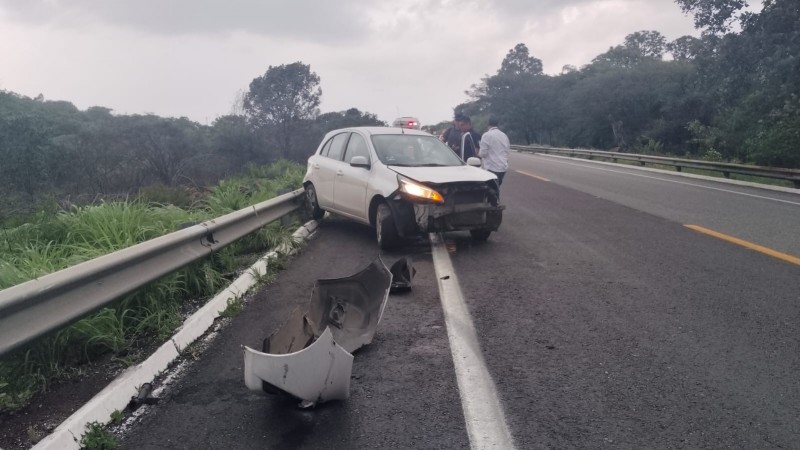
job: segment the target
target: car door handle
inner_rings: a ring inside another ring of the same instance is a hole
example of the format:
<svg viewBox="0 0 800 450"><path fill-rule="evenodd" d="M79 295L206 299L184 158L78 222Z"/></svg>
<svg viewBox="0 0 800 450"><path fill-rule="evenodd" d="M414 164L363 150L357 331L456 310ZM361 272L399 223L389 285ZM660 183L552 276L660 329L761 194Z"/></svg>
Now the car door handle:
<svg viewBox="0 0 800 450"><path fill-rule="evenodd" d="M344 175L343 171L339 170L340 171L337 171L336 175L338 176L342 176Z"/></svg>
<svg viewBox="0 0 800 450"><path fill-rule="evenodd" d="M314 169L319 169L320 167L321 166L317 163L316 162L313 166Z"/></svg>

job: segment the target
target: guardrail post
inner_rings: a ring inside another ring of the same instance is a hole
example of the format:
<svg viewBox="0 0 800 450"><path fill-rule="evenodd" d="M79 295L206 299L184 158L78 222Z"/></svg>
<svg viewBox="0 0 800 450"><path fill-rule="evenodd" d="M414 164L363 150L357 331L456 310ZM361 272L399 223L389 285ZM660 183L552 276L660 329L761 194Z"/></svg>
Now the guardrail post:
<svg viewBox="0 0 800 450"><path fill-rule="evenodd" d="M730 177L730 172L724 171L723 170L723 174L725 178L729 179Z"/></svg>
<svg viewBox="0 0 800 450"><path fill-rule="evenodd" d="M678 165L676 165L675 168L677 172L682 172L682 166Z"/></svg>

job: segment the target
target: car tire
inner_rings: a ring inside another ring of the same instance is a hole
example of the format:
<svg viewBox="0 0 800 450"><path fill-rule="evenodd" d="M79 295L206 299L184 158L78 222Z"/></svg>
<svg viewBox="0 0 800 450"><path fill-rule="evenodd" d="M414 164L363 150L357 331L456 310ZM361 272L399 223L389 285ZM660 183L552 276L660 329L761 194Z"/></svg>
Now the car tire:
<svg viewBox="0 0 800 450"><path fill-rule="evenodd" d="M315 220L320 220L325 215L325 211L320 208L318 204L317 194L315 188L312 183L305 187L305 208L308 216Z"/></svg>
<svg viewBox="0 0 800 450"><path fill-rule="evenodd" d="M385 203L378 204L375 222L376 234L379 246L382 249L391 249L397 247L399 242L399 238L393 214L391 208Z"/></svg>
<svg viewBox="0 0 800 450"><path fill-rule="evenodd" d="M490 230L470 230L470 232L471 236L474 241L483 242L487 241L492 231Z"/></svg>

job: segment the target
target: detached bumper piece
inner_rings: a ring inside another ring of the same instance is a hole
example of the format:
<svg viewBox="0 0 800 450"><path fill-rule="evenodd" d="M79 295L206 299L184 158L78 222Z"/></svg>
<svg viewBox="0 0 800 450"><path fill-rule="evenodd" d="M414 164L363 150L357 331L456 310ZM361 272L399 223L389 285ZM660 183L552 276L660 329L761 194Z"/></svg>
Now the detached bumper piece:
<svg viewBox="0 0 800 450"><path fill-rule="evenodd" d="M267 385L278 391L282 391L305 402L314 404L332 400L348 399L353 359L352 355L336 343L330 330L326 329L321 336L302 351L281 355L262 353L244 346L245 372L245 383L249 389L259 391Z"/></svg>
<svg viewBox="0 0 800 450"><path fill-rule="evenodd" d="M262 353L244 345L245 373L245 383L249 389L271 393L284 393L301 400L301 406L306 407L330 400L340 400L348 398L353 359L352 352L372 341L383 314L392 282L392 275L379 258L357 274L344 278L318 280L315 284L309 306L305 312L299 309L295 310L290 319L264 341Z"/></svg>

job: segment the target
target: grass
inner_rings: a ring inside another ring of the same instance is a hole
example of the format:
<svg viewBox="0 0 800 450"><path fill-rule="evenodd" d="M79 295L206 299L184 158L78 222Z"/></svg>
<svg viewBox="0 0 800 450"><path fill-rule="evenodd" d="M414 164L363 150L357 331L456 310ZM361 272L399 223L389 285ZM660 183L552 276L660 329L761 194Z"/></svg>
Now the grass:
<svg viewBox="0 0 800 450"><path fill-rule="evenodd" d="M54 382L79 376L87 365L109 355L122 366L133 364L142 350L167 339L182 322L187 312L197 307L197 299L210 298L244 267L252 263L266 250L281 245L296 246L288 230L276 222L267 226L206 258L162 278L120 299L69 327L34 342L0 360L0 412L22 409L36 393L45 391ZM279 161L271 166L249 168L244 176L224 181L212 189L206 198L193 203L194 210L155 203L150 199L131 199L120 202L106 202L52 214L38 213L26 223L13 228L0 228L0 290L151 239L179 229L182 224L201 222L271 198L280 192L300 188L304 167ZM228 307L235 316L236 304Z"/></svg>
<svg viewBox="0 0 800 450"><path fill-rule="evenodd" d="M105 428L104 424L97 422L88 423L86 433L82 435L80 443L82 449L91 450L112 450L119 447L119 442L113 434Z"/></svg>

